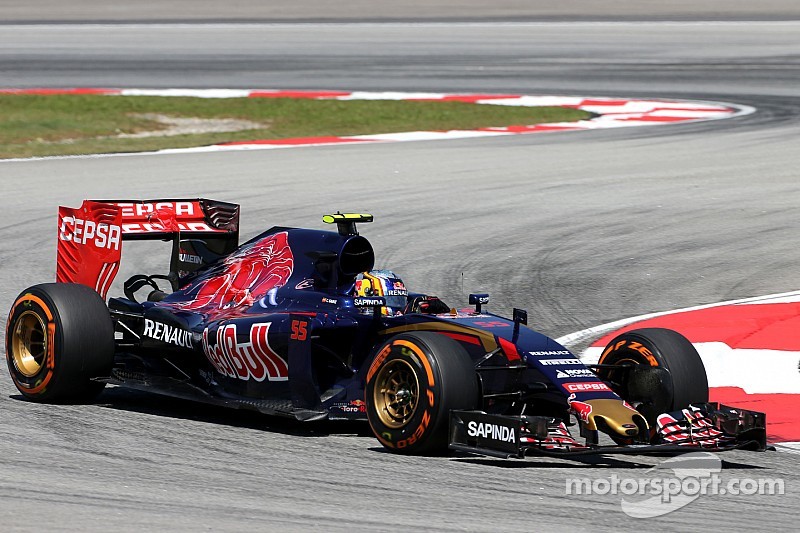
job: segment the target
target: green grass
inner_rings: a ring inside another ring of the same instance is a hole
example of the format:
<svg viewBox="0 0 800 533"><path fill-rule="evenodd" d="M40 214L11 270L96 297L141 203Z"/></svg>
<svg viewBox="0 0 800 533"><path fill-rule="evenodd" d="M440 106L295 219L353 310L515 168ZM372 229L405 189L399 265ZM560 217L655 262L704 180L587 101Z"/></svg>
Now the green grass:
<svg viewBox="0 0 800 533"><path fill-rule="evenodd" d="M591 116L583 111L553 107L521 107L482 105L454 102L374 101L351 101L255 98L209 99L182 97L135 97L79 95L34 96L29 95L0 95L0 158L140 151L198 146L234 141L323 136L340 136L432 130L469 129L579 120ZM229 133L211 133L130 139L112 138L121 133L133 133L163 129L165 125L136 116L149 113L180 117L247 119L263 125L259 128Z"/></svg>

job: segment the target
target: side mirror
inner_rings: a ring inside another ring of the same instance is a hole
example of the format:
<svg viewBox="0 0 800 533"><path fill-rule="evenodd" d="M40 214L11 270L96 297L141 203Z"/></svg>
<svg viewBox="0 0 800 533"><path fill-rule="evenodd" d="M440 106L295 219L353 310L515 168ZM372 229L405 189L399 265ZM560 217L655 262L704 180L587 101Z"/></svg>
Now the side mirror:
<svg viewBox="0 0 800 533"><path fill-rule="evenodd" d="M522 309L514 308L513 311L513 317L514 327L512 340L515 344L517 342L519 335L520 328L520 324L527 325L528 320L528 316L527 311Z"/></svg>
<svg viewBox="0 0 800 533"><path fill-rule="evenodd" d="M476 313L481 313L482 305L485 305L489 303L489 294L483 293L476 294L469 294L469 305L475 305L475 309Z"/></svg>

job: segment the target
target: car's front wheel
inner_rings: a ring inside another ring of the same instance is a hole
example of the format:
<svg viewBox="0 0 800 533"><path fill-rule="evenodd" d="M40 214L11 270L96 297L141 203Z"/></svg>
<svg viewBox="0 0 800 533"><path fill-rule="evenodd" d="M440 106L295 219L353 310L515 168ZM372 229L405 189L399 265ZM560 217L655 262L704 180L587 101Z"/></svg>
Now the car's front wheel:
<svg viewBox="0 0 800 533"><path fill-rule="evenodd" d="M474 409L478 400L477 376L472 361L464 349L455 341L441 334L430 332L403 333L392 338L382 345L368 370L366 382L366 403L368 419L374 434L385 447L393 451L410 454L431 454L447 451L450 409Z"/></svg>
<svg viewBox="0 0 800 533"><path fill-rule="evenodd" d="M707 403L709 393L707 376L701 357L691 342L678 332L662 328L643 328L620 334L607 345L599 361L599 365L612 365L598 368L598 376L611 384L612 388L624 399L632 403L653 428L658 414L686 408L690 403ZM651 367L653 371L636 372L638 366Z"/></svg>

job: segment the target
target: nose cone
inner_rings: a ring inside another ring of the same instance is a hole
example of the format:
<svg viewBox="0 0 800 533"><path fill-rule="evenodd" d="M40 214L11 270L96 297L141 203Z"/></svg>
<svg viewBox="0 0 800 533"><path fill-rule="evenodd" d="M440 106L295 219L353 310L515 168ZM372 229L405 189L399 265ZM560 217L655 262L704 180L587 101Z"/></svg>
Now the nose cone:
<svg viewBox="0 0 800 533"><path fill-rule="evenodd" d="M646 433L649 427L644 417L637 411L618 399L592 399L585 402L572 402L570 405L575 413L585 424L588 430L598 430L628 438L637 436L641 433Z"/></svg>

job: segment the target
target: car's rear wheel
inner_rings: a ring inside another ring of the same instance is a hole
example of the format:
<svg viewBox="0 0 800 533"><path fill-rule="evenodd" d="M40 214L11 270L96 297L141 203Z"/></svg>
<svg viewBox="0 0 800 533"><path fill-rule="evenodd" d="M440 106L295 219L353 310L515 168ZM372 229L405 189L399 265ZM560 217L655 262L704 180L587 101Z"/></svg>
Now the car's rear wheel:
<svg viewBox="0 0 800 533"><path fill-rule="evenodd" d="M449 415L451 409L474 409L478 400L478 385L473 363L464 349L455 341L441 334L429 332L401 334L388 340L379 350L368 371L366 383L366 406L369 423L376 437L387 448L396 452L412 454L432 454L446 452L448 443Z"/></svg>
<svg viewBox="0 0 800 533"><path fill-rule="evenodd" d="M708 401L708 380L702 360L694 346L682 335L672 330L661 328L643 328L621 334L608 343L598 364L619 366L619 369L599 367L597 376L611 384L612 388L624 399L633 404L653 428L658 414L683 409L691 403L703 403ZM662 370L637 372L639 365Z"/></svg>
<svg viewBox="0 0 800 533"><path fill-rule="evenodd" d="M35 401L57 403L79 403L93 400L105 386L92 378L108 376L113 363L114 351L114 327L106 305L96 292L83 285L62 283L38 284L22 292L14 303L8 319L6 335L6 359L10 374L18 390L27 398Z"/></svg>

